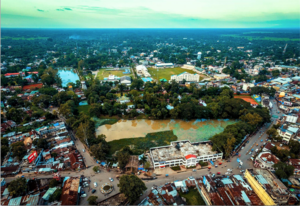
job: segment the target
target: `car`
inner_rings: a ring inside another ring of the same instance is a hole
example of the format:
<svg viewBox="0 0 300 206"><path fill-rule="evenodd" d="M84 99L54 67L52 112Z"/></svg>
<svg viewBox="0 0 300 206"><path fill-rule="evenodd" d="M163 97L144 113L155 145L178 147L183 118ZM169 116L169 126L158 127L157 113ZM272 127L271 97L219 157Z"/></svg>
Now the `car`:
<svg viewBox="0 0 300 206"><path fill-rule="evenodd" d="M86 197L87 195L86 194L83 194L79 197Z"/></svg>
<svg viewBox="0 0 300 206"><path fill-rule="evenodd" d="M239 171L242 173L243 173L246 171L244 170Z"/></svg>
<svg viewBox="0 0 300 206"><path fill-rule="evenodd" d="M283 144L280 144L280 146L281 148Z"/></svg>
<svg viewBox="0 0 300 206"><path fill-rule="evenodd" d="M88 178L84 178L83 181L88 181L89 179Z"/></svg>
<svg viewBox="0 0 300 206"><path fill-rule="evenodd" d="M243 150L245 148L243 147L240 149Z"/></svg>
<svg viewBox="0 0 300 206"><path fill-rule="evenodd" d="M97 187L97 183L95 181L94 183L94 187Z"/></svg>
<svg viewBox="0 0 300 206"><path fill-rule="evenodd" d="M92 191L92 193L93 195L96 191L94 188Z"/></svg>
<svg viewBox="0 0 300 206"><path fill-rule="evenodd" d="M217 175L221 175L221 172L217 172Z"/></svg>
<svg viewBox="0 0 300 206"><path fill-rule="evenodd" d="M225 175L229 175L231 173L227 172L226 171Z"/></svg>
<svg viewBox="0 0 300 206"><path fill-rule="evenodd" d="M253 154L251 153L253 152L249 152L249 155Z"/></svg>
<svg viewBox="0 0 300 206"><path fill-rule="evenodd" d="M109 177L109 179L112 183L114 181L113 178Z"/></svg>
<svg viewBox="0 0 300 206"><path fill-rule="evenodd" d="M229 172L233 171L231 169L227 169L228 173Z"/></svg>
<svg viewBox="0 0 300 206"><path fill-rule="evenodd" d="M82 149L83 152L85 152L85 149Z"/></svg>
<svg viewBox="0 0 300 206"><path fill-rule="evenodd" d="M212 174L212 177L215 177L215 174Z"/></svg>
<svg viewBox="0 0 300 206"><path fill-rule="evenodd" d="M196 172L196 169L191 170L194 172Z"/></svg>

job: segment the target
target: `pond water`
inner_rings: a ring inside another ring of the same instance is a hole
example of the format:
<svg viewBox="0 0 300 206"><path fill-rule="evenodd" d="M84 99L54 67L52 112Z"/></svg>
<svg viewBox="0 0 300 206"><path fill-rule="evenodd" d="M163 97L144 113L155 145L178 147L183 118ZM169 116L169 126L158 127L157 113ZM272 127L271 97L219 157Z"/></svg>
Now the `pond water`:
<svg viewBox="0 0 300 206"><path fill-rule="evenodd" d="M233 124L237 122L237 120L229 120L225 119L221 120L194 120L190 121L178 120L148 120L143 119L139 120L120 120L116 123L111 125L106 124L101 126L96 129L96 134L98 135L102 134L106 135L106 141L119 140L117 139L130 138L145 137L147 133L150 133L162 131L173 130L174 134L178 137L178 140L189 140L193 142L202 141L208 140L210 137L223 131L227 125Z"/></svg>
<svg viewBox="0 0 300 206"><path fill-rule="evenodd" d="M78 74L71 70L66 70L60 69L58 72L58 74L62 80L62 86L65 87L66 87L69 82L76 83L76 80L80 80Z"/></svg>

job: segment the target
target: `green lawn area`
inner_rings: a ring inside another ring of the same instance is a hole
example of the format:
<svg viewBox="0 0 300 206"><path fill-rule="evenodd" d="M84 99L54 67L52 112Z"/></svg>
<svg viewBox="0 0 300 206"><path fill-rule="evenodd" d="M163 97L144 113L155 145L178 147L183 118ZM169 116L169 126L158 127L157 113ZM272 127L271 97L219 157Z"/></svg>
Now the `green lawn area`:
<svg viewBox="0 0 300 206"><path fill-rule="evenodd" d="M300 41L300 38L293 39L287 38L270 37L262 37L264 38L260 37L247 36L243 36L235 34L229 35L230 34L226 35L221 35L224 36L230 37L245 38L249 40L249 41L256 40L264 40L279 41Z"/></svg>
<svg viewBox="0 0 300 206"><path fill-rule="evenodd" d="M109 71L105 69L99 69L98 73L97 74L97 79L102 80L107 77L111 74L119 77L125 76L129 76L133 77L133 76L132 72L131 74L124 74L122 73L126 71L125 70L121 70Z"/></svg>
<svg viewBox="0 0 300 206"><path fill-rule="evenodd" d="M158 73L156 68L148 68L149 73L150 73L153 79L157 79L157 75L158 75L158 79L162 79L163 78L167 80L169 80L171 79L171 75L176 75L180 74L184 72L189 72L187 73L195 74L195 72L191 70L185 69L178 67L174 67L176 68L172 68L158 69ZM204 77L204 75L201 75L200 79Z"/></svg>
<svg viewBox="0 0 300 206"><path fill-rule="evenodd" d="M1 39L5 39L20 40L29 40L44 39L48 39L48 37L15 37L3 36L5 37L1 37Z"/></svg>
<svg viewBox="0 0 300 206"><path fill-rule="evenodd" d="M145 151L152 147L162 146L169 145L171 141L175 141L177 140L177 136L173 134L173 131L162 131L164 132L149 133L144 137L135 138L131 138L116 140L108 142L110 146L110 155L114 154L117 151L121 150L123 147L128 146L132 146L133 153L137 155L141 154Z"/></svg>
<svg viewBox="0 0 300 206"><path fill-rule="evenodd" d="M78 110L79 114L81 112L83 112L88 115L89 114L88 110L89 112L90 105L81 105L83 106L78 106Z"/></svg>
<svg viewBox="0 0 300 206"><path fill-rule="evenodd" d="M187 205L206 205L203 199L199 193L197 189L191 188L189 188L189 192L187 193L181 193L183 192L179 190L179 192L180 196L186 198Z"/></svg>

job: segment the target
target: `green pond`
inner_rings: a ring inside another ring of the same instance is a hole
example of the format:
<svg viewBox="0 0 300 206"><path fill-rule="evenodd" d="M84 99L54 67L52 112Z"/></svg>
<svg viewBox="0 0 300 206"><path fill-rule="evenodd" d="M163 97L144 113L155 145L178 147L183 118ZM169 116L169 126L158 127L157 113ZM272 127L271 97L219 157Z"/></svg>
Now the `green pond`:
<svg viewBox="0 0 300 206"><path fill-rule="evenodd" d="M164 131L173 130L173 132L178 138L178 140L189 140L193 142L202 141L207 140L214 135L220 133L224 130L227 125L231 125L237 122L237 120L229 120L225 119L217 120L193 120L189 121L179 120L150 120L143 119L139 120L120 120L113 124L105 124L96 128L96 134L98 135L102 134L106 135L106 141L111 141L126 138L130 138L145 137L147 133L150 133Z"/></svg>

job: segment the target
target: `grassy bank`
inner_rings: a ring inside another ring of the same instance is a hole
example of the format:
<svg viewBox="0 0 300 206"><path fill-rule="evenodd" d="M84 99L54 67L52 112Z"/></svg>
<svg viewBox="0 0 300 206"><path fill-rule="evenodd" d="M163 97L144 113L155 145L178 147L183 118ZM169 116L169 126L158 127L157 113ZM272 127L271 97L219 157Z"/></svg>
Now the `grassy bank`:
<svg viewBox="0 0 300 206"><path fill-rule="evenodd" d="M195 72L191 70L185 69L178 67L174 67L176 68L172 68L158 69L158 70L154 68L148 68L149 73L151 74L152 78L157 79L157 75L159 80L160 79L165 78L163 79L169 80L171 79L171 75L177 75L182 73L185 72L193 74L195 74ZM202 75L201 76L202 78Z"/></svg>
<svg viewBox="0 0 300 206"><path fill-rule="evenodd" d="M85 112L83 113L89 115L89 111L90 105L81 105L83 106L78 106L78 112L80 113L81 112Z"/></svg>
<svg viewBox="0 0 300 206"><path fill-rule="evenodd" d="M110 145L110 155L114 154L117 151L121 150L123 147L128 146L133 150L134 154L141 154L145 151L152 147L162 146L169 145L171 141L175 141L177 140L177 136L173 134L173 131L162 131L164 132L149 133L144 137L135 138L131 138L116 140L107 143Z"/></svg>
<svg viewBox="0 0 300 206"><path fill-rule="evenodd" d="M206 205L204 201L201 196L197 190L198 189L190 188L189 187L189 192L187 193L181 193L183 192L179 190L179 192L180 196L186 198L187 205Z"/></svg>

